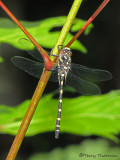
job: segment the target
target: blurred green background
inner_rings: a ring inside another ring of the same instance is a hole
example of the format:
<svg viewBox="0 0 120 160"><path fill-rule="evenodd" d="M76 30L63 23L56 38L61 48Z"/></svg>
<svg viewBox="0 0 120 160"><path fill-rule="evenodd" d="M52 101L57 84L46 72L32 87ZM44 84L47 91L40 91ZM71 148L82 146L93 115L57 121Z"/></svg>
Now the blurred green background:
<svg viewBox="0 0 120 160"><path fill-rule="evenodd" d="M110 1L110 2L95 20L93 23L94 24L94 28L88 36L82 35L79 39L86 47L88 50L88 54L85 55L73 49L73 53L72 62L95 68L105 69L110 71L113 75L113 80L103 83L101 87L102 93L106 93L112 90L119 89L120 87L120 77L119 73L120 69L120 54L119 56L120 48L119 41L120 15L119 7L120 5L120 1ZM25 51L21 51L9 45L5 44L0 44L0 54L4 59L4 63L1 64L0 69L0 104L2 104L14 106L22 102L27 99L31 98L37 84L38 80L28 75L13 65L10 61L11 57L16 55L20 55L29 57ZM73 0L66 1L66 0L57 1L51 0L52 1L46 0L37 1L25 0L17 1L13 0L9 1L3 1L12 12L19 20L36 21L51 17L67 15L73 2ZM73 144L81 144L86 138L74 135L66 134L62 134L59 140L54 140L54 132L46 133L27 138L24 139L22 146L19 151L17 159L25 160L37 152L48 152L55 148L59 147L63 148ZM102 0L97 1L95 0L90 1L84 0L77 15L77 18L81 18L87 20L100 4ZM0 159L5 159L5 158L15 136L5 135L0 135ZM49 93L58 88L58 84L49 82L45 90L44 94ZM9 18L1 8L0 13L0 17L4 17ZM92 136L86 139L90 139L97 140L98 137ZM112 147L116 146L113 142L109 142L109 146L111 145ZM72 96L68 94L64 96ZM103 142L108 144L108 141ZM57 28L54 29L57 30Z"/></svg>

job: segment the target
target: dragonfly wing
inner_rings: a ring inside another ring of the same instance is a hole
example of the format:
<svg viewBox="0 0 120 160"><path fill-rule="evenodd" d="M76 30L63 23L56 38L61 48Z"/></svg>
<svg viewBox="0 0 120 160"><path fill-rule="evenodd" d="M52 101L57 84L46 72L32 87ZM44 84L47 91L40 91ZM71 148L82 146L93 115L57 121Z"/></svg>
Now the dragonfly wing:
<svg viewBox="0 0 120 160"><path fill-rule="evenodd" d="M112 77L111 73L109 71L97 69L90 68L82 65L72 63L71 66L71 72L79 76L84 79L86 79L86 80L95 82L102 81L110 80Z"/></svg>
<svg viewBox="0 0 120 160"><path fill-rule="evenodd" d="M44 65L44 63L40 63L26 58L18 56L16 56L11 59L12 63L16 65L18 67L23 70L27 73L37 78L41 78L40 77L43 71Z"/></svg>
<svg viewBox="0 0 120 160"><path fill-rule="evenodd" d="M19 42L20 44L32 57L41 62L43 62L43 59L40 53L35 47L31 41L25 38L21 38L20 40L19 38Z"/></svg>
<svg viewBox="0 0 120 160"><path fill-rule="evenodd" d="M56 65L57 66L53 67L52 71L51 69L52 72L49 80L54 82L58 82L58 66Z"/></svg>
<svg viewBox="0 0 120 160"><path fill-rule="evenodd" d="M80 94L87 95L92 95L101 94L100 88L96 85L82 78L72 74L68 73L66 83L66 85L69 85L76 89L76 91L80 93Z"/></svg>

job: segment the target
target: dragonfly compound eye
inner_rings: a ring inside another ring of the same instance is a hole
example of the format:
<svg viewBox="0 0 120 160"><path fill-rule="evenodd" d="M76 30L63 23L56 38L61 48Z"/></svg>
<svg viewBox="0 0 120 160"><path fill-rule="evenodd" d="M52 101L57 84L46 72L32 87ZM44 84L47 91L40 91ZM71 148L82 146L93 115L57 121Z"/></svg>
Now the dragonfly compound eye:
<svg viewBox="0 0 120 160"><path fill-rule="evenodd" d="M66 54L68 54L68 56L72 56L72 52L70 51Z"/></svg>
<svg viewBox="0 0 120 160"><path fill-rule="evenodd" d="M69 54L67 55L72 56L72 51L71 53L70 48L66 47L64 48L60 51L64 54Z"/></svg>

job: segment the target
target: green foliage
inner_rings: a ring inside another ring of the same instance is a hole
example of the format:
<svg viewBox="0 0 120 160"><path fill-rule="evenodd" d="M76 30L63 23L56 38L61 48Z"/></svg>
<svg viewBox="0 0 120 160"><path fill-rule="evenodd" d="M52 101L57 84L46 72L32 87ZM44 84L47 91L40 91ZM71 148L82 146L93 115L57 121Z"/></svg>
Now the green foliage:
<svg viewBox="0 0 120 160"><path fill-rule="evenodd" d="M4 60L1 56L0 58L0 63L3 63L4 61Z"/></svg>
<svg viewBox="0 0 120 160"><path fill-rule="evenodd" d="M41 46L48 48L53 48L57 39L59 35L60 31L51 31L56 27L62 27L66 19L66 17L65 16L61 16L59 17L55 17L49 18L39 21L36 22L20 21L23 25L36 40ZM18 40L21 38L27 38L23 32L19 29L17 25L13 23L10 19L2 18L0 20L0 43L7 43L14 46L15 47L21 49L25 49L19 44ZM73 32L77 32L85 23L87 21L81 20L76 18L72 27L71 26L71 31ZM79 50L83 53L86 53L87 51L87 50L77 39L71 47L72 48ZM66 39L65 44L70 41L73 37L74 36L70 33L69 33ZM87 28L85 32L85 35L87 35L93 27L93 26L91 23Z"/></svg>
<svg viewBox="0 0 120 160"><path fill-rule="evenodd" d="M72 145L67 147L63 149L58 148L48 153L44 152L45 153L37 153L31 156L28 160L89 160L87 159L91 160L95 159L96 160L119 160L120 158L120 147L111 147L108 141L100 139L96 140L88 140L84 141L81 145Z"/></svg>
<svg viewBox="0 0 120 160"><path fill-rule="evenodd" d="M116 137L120 132L120 92L119 90L117 91L113 91L107 94L94 96L82 96L75 98L67 99L69 98L64 98L63 100L63 104L61 122L61 132L63 132L80 135L85 136L95 135L105 137L113 140L114 141L118 141L117 137ZM58 99L53 98L54 94L48 94L41 99L27 132L26 136L31 136L44 132L53 131L55 130L55 126L57 113ZM6 133L14 135L16 134L23 118L28 107L30 102L30 100L26 100L28 101L25 101L21 104L15 107L14 108L2 105L0 107L0 133L6 134L4 133Z"/></svg>

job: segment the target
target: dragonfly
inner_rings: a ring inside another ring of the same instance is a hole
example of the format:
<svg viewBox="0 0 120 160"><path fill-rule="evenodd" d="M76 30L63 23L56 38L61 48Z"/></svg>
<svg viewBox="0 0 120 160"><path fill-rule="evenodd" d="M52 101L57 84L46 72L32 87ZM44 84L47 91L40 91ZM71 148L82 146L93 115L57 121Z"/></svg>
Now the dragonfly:
<svg viewBox="0 0 120 160"><path fill-rule="evenodd" d="M61 112L62 104L63 88L63 84L70 86L71 86L79 93L83 95L94 95L101 94L101 90L100 89L94 82L106 81L111 79L112 77L111 73L108 71L99 69L95 69L87 67L82 65L71 63L71 59L72 53L70 49L70 48L59 45L58 48L59 55L58 56L58 60L54 67L50 70L49 70L51 73L50 79L48 80L55 82L59 82L59 100L57 117L56 124L55 135L55 139L58 139L59 137L60 128ZM18 56L12 57L11 62L12 60L12 63L29 74L37 78L40 78L44 68L44 63L40 54L36 49L32 50L27 50L27 52L36 60L32 60L24 57ZM25 39L20 39L20 43L25 46L29 46L31 42L29 40ZM55 56L51 50L51 54L50 52L49 55Z"/></svg>

